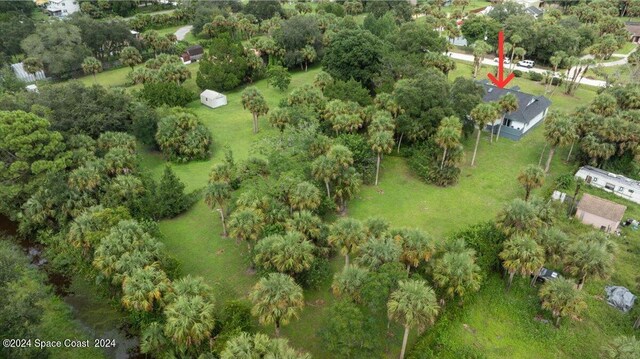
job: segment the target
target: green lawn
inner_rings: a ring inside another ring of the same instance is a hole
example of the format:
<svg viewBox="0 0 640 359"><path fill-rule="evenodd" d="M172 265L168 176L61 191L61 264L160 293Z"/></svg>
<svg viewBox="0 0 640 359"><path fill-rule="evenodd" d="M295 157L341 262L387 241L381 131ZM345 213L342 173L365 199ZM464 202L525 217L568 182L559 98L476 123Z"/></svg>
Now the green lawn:
<svg viewBox="0 0 640 359"><path fill-rule="evenodd" d="M485 135L481 141L476 167L472 168L468 165L471 155L467 153L460 182L457 186L444 189L425 184L410 173L403 158L387 156L384 160L380 187L365 186L349 207L349 214L357 218L364 218L375 215L387 218L393 225L402 226L421 227L439 238L468 225L493 218L504 203L523 194L515 179L519 170L528 163L537 163L543 145L542 132L539 128L519 142L502 139L497 143L489 144ZM257 278L247 270L249 264L245 247L220 236L222 230L218 215L199 202L186 213L174 219L162 221L161 226L167 251L177 258L184 274L202 275L215 288L220 303L229 299L245 297ZM209 109L196 101L188 105L212 131L214 146L210 160L174 165L174 169L190 190L201 188L206 184L210 167L222 158L224 146L232 149L236 160L242 160L251 154L251 145L273 131L263 118L260 122L261 132L257 135L251 134L251 114L240 106L240 89L227 93L228 105L217 109ZM283 332L296 347L304 348L318 358L329 357L315 336L326 309L333 300L327 285L319 290L305 293L307 306L299 320L284 328ZM164 164L161 154L146 152L142 155L142 166L158 177ZM593 97L594 92L583 90L578 96L560 100L553 107L567 106L569 110ZM264 80L255 84L268 99L270 107L275 107L284 94L267 86ZM290 90L305 83L310 83L319 69L294 73ZM389 356L394 358L399 349L401 331L394 327ZM526 90L544 91L542 85L518 78L515 82ZM553 165L553 174L567 171L567 166L559 160L565 151L561 149ZM470 70L462 64L456 71L459 76ZM341 267L341 259L336 259L332 264L336 269ZM473 140L469 139L464 146L472 150ZM186 86L193 86L194 79L190 79ZM410 343L415 342L415 332L410 339ZM263 328L269 334L273 328Z"/></svg>
<svg viewBox="0 0 640 359"><path fill-rule="evenodd" d="M474 138L465 141L466 153L459 184L450 188L440 188L423 183L410 172L404 159L390 155L383 160L380 187L364 186L357 198L349 204L349 215L362 219L374 215L386 218L395 226L421 227L439 239L470 224L494 218L503 204L515 197L522 196L522 192L516 180L517 172L528 163L537 163L544 143L541 128L537 128L517 143L503 138L498 143L490 144L485 133L482 138L475 167L469 167ZM182 216L159 223L167 250L180 262L182 273L203 276L215 289L219 305L229 299L244 298L258 278L248 270L249 262L245 246L236 244L234 240L220 237L221 225L217 213L212 212L203 202L199 202ZM229 105L216 109L210 109L195 101L189 106L211 131L214 143L211 159L172 166L189 191L205 187L211 166L223 158L223 148L231 148L237 161L245 159L251 154L252 144L274 131L263 117L260 121L261 132L256 135L251 133L251 114L242 108L240 99L241 89L226 93ZM317 358L324 358L329 356L315 335L324 317L324 311L333 301L328 284L319 290L305 293L306 307L299 319L283 329L283 334L289 338L294 346L307 350ZM551 97L553 109L569 112L591 100L596 95L595 88L581 86L575 96L566 96L559 88ZM141 157L141 167L159 178L165 162L160 153L144 151ZM112 87L125 86L129 68L122 68L98 74L98 83ZM255 83L273 109L286 94L267 86L266 80ZM319 69L315 68L305 72L294 72L289 90L312 81ZM512 83L525 91L544 95L544 85L517 77ZM401 332L398 327L393 327L388 356L394 358L399 350ZM567 150L561 149L552 165L552 176L569 171L569 166L560 160ZM451 80L459 76L469 77L473 68L470 64L458 61L457 68L448 75ZM196 92L195 80L198 64L188 66L194 76L184 85ZM490 66L484 66L477 78L485 78ZM336 269L341 267L341 259L336 259L331 265ZM80 80L88 84L94 82L91 76ZM414 332L410 338L410 345L416 341ZM262 328L269 334L273 328Z"/></svg>

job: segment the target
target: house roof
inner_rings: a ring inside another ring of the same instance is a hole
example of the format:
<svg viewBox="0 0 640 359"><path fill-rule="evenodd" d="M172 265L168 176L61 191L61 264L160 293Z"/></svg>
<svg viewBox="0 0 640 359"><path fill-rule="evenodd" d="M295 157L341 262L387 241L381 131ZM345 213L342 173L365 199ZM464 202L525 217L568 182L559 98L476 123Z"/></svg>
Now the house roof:
<svg viewBox="0 0 640 359"><path fill-rule="evenodd" d="M224 97L226 96L222 94L212 90L207 90L209 89L205 90L201 93L201 96L204 95L208 98L215 98Z"/></svg>
<svg viewBox="0 0 640 359"><path fill-rule="evenodd" d="M532 6L525 8L525 12L537 17L543 14L543 10L542 10L539 8Z"/></svg>
<svg viewBox="0 0 640 359"><path fill-rule="evenodd" d="M636 36L640 35L640 23L636 22L628 22L626 23L625 24L626 30L632 34L632 35Z"/></svg>
<svg viewBox="0 0 640 359"><path fill-rule="evenodd" d="M617 185L623 185L629 188L640 191L640 181L639 181L625 177L625 176L613 173L597 168L590 166L583 166L576 172L576 176L581 170L585 174L600 178L605 178L613 183Z"/></svg>
<svg viewBox="0 0 640 359"><path fill-rule="evenodd" d="M547 109L551 104L550 100L543 96L536 96L520 91L519 87L515 86L511 88L499 88L491 84L486 80L479 81L483 85L485 92L483 99L484 102L493 102L497 101L502 97L510 93L517 97L519 105L517 110L506 114L505 118L515 121L527 124L539 114Z"/></svg>
<svg viewBox="0 0 640 359"><path fill-rule="evenodd" d="M198 45L188 47L185 51L186 53L191 56L200 55L204 53L204 50L202 46Z"/></svg>
<svg viewBox="0 0 640 359"><path fill-rule="evenodd" d="M585 193L579 202L577 208L585 212L616 222L620 222L622 219L627 207L611 201L592 195Z"/></svg>

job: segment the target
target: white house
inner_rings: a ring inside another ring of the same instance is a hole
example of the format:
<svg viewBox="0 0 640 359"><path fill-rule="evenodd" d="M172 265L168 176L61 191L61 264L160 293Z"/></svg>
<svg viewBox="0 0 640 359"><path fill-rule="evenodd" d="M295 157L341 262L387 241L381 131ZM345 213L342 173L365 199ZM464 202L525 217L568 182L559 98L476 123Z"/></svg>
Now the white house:
<svg viewBox="0 0 640 359"><path fill-rule="evenodd" d="M575 177L578 178L582 178L587 184L615 194L620 197L625 198L636 203L640 203L640 182L629 178L589 166L583 166L576 172Z"/></svg>
<svg viewBox="0 0 640 359"><path fill-rule="evenodd" d="M215 108L223 106L227 104L227 100L226 96L222 94L212 90L204 90L200 95L201 103L211 108Z"/></svg>
<svg viewBox="0 0 640 359"><path fill-rule="evenodd" d="M79 0L48 0L42 1L36 0L36 4L39 5L44 6L49 15L57 17L65 17L80 11L80 5Z"/></svg>
<svg viewBox="0 0 640 359"><path fill-rule="evenodd" d="M29 73L25 70L22 62L16 63L11 65L12 70L18 79L22 81L27 83L34 82L37 80L44 80L47 78L43 70L39 71L34 74Z"/></svg>
<svg viewBox="0 0 640 359"><path fill-rule="evenodd" d="M548 109L551 104L550 100L543 96L536 96L520 91L519 87L515 86L508 88L499 88L491 84L487 80L479 81L483 85L485 92L482 102L495 102L507 94L512 94L518 99L518 110L505 114L503 120L502 116L487 126L487 130L492 131L497 134L500 124L502 120L502 127L500 130L500 136L514 140L518 140L529 131L541 123L547 115Z"/></svg>

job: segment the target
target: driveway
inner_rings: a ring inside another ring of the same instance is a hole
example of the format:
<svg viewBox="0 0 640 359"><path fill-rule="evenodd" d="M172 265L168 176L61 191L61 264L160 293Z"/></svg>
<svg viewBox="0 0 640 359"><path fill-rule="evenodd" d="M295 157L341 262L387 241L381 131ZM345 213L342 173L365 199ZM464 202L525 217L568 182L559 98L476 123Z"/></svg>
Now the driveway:
<svg viewBox="0 0 640 359"><path fill-rule="evenodd" d="M188 25L182 27L177 30L176 30L175 34L178 41L183 40L186 36L193 28L193 26L192 25Z"/></svg>
<svg viewBox="0 0 640 359"><path fill-rule="evenodd" d="M464 54L462 53L450 52L450 57L454 59L473 63L474 59L473 55ZM606 86L606 82L604 81L585 78L581 79L580 84L588 85L589 86L602 87ZM515 65L514 68L523 72L535 72L543 74L549 70L537 68L528 68ZM484 66L485 65L493 66L497 66L497 63L492 60L484 58L482 62Z"/></svg>

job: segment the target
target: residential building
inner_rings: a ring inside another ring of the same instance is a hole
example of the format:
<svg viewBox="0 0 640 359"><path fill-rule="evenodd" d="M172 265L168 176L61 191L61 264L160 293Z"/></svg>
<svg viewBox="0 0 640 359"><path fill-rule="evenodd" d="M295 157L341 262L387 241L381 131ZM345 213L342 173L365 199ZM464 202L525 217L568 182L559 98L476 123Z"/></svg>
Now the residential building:
<svg viewBox="0 0 640 359"><path fill-rule="evenodd" d="M589 194L584 194L580 200L577 207L576 218L580 219L585 224L591 225L606 232L615 232L618 228L619 223L622 219L627 207L605 199Z"/></svg>
<svg viewBox="0 0 640 359"><path fill-rule="evenodd" d="M640 45L640 22L626 22L625 25L626 29L629 33L629 41L635 43L639 43Z"/></svg>
<svg viewBox="0 0 640 359"><path fill-rule="evenodd" d="M45 80L46 76L44 71L39 71L34 74L29 73L25 70L22 62L16 63L11 65L12 70L18 79L24 82L29 83L34 82L37 80Z"/></svg>
<svg viewBox="0 0 640 359"><path fill-rule="evenodd" d="M623 176L605 171L604 170L589 166L583 166L576 172L575 177L583 179L588 185L602 189L615 194L620 197L627 199L636 203L640 203L640 182Z"/></svg>
<svg viewBox="0 0 640 359"><path fill-rule="evenodd" d="M202 46L198 45L194 45L187 48L183 54L181 56L183 62L186 63L196 62L201 59L204 55L204 50Z"/></svg>
<svg viewBox="0 0 640 359"><path fill-rule="evenodd" d="M79 0L36 0L36 4L45 8L49 15L57 17L65 17L80 11L80 5Z"/></svg>
<svg viewBox="0 0 640 359"><path fill-rule="evenodd" d="M543 10L537 7L531 6L524 9L525 13L530 15L536 19L541 18L543 14Z"/></svg>
<svg viewBox="0 0 640 359"><path fill-rule="evenodd" d="M492 131L497 135L502 120L502 127L500 130L500 136L514 140L518 140L533 128L542 123L547 114L551 101L543 96L536 96L521 91L517 85L510 88L500 88L489 83L487 79L479 82L484 86L485 94L483 98L483 102L497 102L502 97L508 94L513 94L518 100L518 109L512 112L506 113L502 119L502 116L486 127L486 130Z"/></svg>

